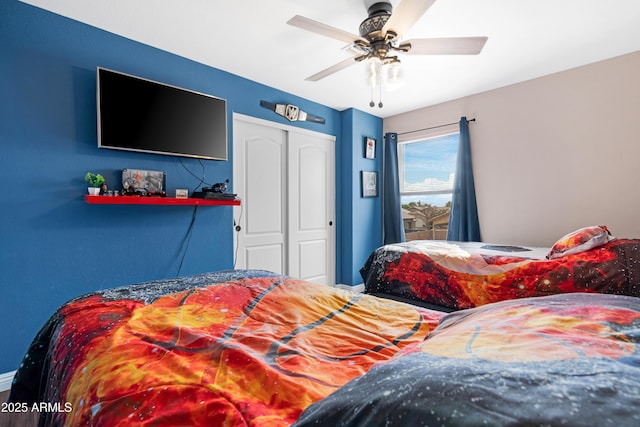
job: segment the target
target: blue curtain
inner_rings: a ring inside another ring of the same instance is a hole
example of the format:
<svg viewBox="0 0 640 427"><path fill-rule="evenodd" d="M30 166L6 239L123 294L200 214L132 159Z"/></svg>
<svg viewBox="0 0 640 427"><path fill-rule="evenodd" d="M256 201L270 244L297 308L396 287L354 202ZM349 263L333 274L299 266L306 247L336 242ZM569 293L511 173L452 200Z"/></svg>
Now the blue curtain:
<svg viewBox="0 0 640 427"><path fill-rule="evenodd" d="M447 235L447 240L454 241L480 241L480 231L471 158L471 153L468 123L466 117L462 117L459 122L460 130L460 136L452 200L452 204Z"/></svg>
<svg viewBox="0 0 640 427"><path fill-rule="evenodd" d="M389 244L403 242L405 241L405 234L402 216L399 186L397 135L396 133L386 133L384 139L383 174L382 199L383 209L382 213L383 219L383 240L384 244Z"/></svg>

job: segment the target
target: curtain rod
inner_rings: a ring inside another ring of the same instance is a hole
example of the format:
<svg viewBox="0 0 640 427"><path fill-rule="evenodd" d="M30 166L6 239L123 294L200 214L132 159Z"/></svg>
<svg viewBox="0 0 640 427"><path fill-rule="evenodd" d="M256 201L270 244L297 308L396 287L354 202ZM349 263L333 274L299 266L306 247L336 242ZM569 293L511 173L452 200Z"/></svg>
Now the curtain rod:
<svg viewBox="0 0 640 427"><path fill-rule="evenodd" d="M421 129L404 132L397 134L399 135L403 135L418 132L435 129L443 127L449 126L460 123L458 122L451 122L453 123L444 124L430 127ZM473 118L467 120L467 123L477 121L475 120L477 119Z"/></svg>

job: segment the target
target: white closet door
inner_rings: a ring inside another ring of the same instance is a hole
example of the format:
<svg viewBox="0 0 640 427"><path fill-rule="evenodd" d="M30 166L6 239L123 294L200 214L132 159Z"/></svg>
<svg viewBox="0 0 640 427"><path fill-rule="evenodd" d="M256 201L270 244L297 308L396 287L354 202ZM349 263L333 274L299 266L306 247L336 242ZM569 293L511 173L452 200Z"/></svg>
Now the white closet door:
<svg viewBox="0 0 640 427"><path fill-rule="evenodd" d="M242 207L234 207L234 217L240 228L237 232L236 251L236 268L264 269L323 284L334 285L335 278L335 137L299 129L234 114L234 190L242 200Z"/></svg>
<svg viewBox="0 0 640 427"><path fill-rule="evenodd" d="M335 284L335 218L334 145L333 140L324 136L297 133L292 131L289 135L288 153L289 159L289 207L288 211L289 222L288 226L289 274L313 282L331 285Z"/></svg>
<svg viewBox="0 0 640 427"><path fill-rule="evenodd" d="M249 269L265 269L281 274L287 274L288 267L286 261L286 184L287 180L286 151L286 131L243 121L236 121L234 125L234 190L241 199L242 208L235 208L236 225L240 227L237 237L236 260L236 268Z"/></svg>

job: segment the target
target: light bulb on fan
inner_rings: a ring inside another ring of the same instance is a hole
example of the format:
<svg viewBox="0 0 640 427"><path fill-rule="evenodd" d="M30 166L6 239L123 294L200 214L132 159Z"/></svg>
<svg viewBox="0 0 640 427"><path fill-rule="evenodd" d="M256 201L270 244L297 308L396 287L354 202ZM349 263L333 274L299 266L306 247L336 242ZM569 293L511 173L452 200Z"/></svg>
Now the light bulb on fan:
<svg viewBox="0 0 640 427"><path fill-rule="evenodd" d="M372 88L376 88L381 84L382 74L382 61L378 57L372 56L367 61L367 75L369 84Z"/></svg>
<svg viewBox="0 0 640 427"><path fill-rule="evenodd" d="M402 68L401 63L397 58L392 58L391 61L384 64L383 69L384 83L388 91L392 91L396 90L404 86L405 81L404 81Z"/></svg>

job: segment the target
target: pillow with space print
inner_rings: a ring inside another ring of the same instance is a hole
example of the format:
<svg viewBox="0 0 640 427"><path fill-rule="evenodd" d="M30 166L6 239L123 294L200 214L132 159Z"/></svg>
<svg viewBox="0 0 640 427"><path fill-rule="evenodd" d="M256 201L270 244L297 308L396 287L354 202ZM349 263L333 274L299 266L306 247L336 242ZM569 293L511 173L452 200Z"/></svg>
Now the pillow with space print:
<svg viewBox="0 0 640 427"><path fill-rule="evenodd" d="M606 226L590 226L579 229L568 234L557 240L546 256L547 259L555 259L564 256L583 252L605 244L615 239L608 230Z"/></svg>

